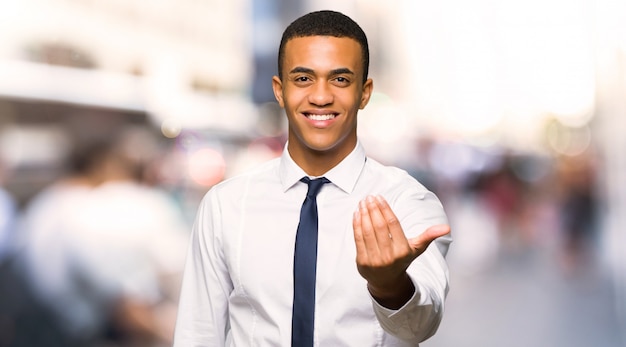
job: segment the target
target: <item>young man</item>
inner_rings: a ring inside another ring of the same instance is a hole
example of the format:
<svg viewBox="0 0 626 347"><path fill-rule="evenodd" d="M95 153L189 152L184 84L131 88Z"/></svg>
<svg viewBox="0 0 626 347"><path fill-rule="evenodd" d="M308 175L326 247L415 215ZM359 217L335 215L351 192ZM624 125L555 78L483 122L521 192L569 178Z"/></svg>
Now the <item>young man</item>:
<svg viewBox="0 0 626 347"><path fill-rule="evenodd" d="M210 190L201 203L194 228L183 282L174 346L414 346L434 334L442 317L444 301L448 288L448 273L444 258L451 240L444 211L436 196L400 169L384 166L366 156L357 136L357 112L368 104L374 84L367 76L369 55L366 36L356 23L341 13L319 10L295 20L285 31L279 49L279 74L271 81L277 101L285 110L288 120L288 141L282 156L249 173L222 182Z"/></svg>

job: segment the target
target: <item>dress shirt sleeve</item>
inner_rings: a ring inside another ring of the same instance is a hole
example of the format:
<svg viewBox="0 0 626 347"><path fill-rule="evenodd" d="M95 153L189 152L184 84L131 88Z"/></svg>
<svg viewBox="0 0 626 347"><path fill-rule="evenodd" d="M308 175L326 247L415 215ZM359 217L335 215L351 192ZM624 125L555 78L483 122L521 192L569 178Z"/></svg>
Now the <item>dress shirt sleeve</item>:
<svg viewBox="0 0 626 347"><path fill-rule="evenodd" d="M200 205L192 231L190 240L181 289L174 341L174 347L224 346L229 327L228 320L228 302L229 294L232 290L232 283L230 279L222 250L222 222L216 190L212 189L205 197Z"/></svg>
<svg viewBox="0 0 626 347"><path fill-rule="evenodd" d="M401 308L397 310L390 310L380 305L372 298L375 313L383 329L393 336L406 341L417 344L431 337L437 330L442 319L444 308L444 301L448 291L449 276L445 256L452 237L448 235L435 240L408 268L407 272L415 287L415 292L412 298ZM447 224L447 218L440 202L433 193L419 188L404 191L391 201L391 205L403 228L408 238L415 237L431 226L439 224Z"/></svg>

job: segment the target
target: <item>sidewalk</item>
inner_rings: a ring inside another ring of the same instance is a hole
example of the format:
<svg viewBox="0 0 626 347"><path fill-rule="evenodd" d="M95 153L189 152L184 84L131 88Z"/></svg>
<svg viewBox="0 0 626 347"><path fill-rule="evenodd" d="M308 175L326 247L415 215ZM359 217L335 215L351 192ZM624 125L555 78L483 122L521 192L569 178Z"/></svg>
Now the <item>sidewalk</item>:
<svg viewBox="0 0 626 347"><path fill-rule="evenodd" d="M462 263L450 262L451 280L451 290L448 297L444 319L437 334L422 344L423 347L526 347L530 346L549 347L625 347L624 334L626 326L618 320L615 310L613 288L603 269L595 263L583 268L578 268L573 272L564 272L554 249L535 249L517 252L513 256L510 252L497 255L489 265L479 271L466 272Z"/></svg>

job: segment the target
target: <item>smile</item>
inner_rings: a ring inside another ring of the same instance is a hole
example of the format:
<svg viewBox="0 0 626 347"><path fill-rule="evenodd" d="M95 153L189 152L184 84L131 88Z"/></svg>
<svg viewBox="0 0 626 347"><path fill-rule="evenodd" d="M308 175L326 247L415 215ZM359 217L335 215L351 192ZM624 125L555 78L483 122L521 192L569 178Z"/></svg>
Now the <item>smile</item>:
<svg viewBox="0 0 626 347"><path fill-rule="evenodd" d="M324 121L333 119L337 116L334 114L326 114L322 115L314 114L308 114L305 116L309 119L316 121Z"/></svg>

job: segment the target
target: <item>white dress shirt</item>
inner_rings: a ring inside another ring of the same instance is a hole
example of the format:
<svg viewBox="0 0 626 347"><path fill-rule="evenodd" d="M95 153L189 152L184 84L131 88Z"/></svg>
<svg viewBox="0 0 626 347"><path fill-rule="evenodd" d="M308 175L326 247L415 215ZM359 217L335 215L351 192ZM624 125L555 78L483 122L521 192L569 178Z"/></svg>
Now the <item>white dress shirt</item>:
<svg viewBox="0 0 626 347"><path fill-rule="evenodd" d="M221 346L289 346L291 338L294 245L300 210L306 195L307 185L298 180L307 175L290 157L286 148L281 156L248 173L227 180L213 187L206 195L200 205L192 233L182 288L174 343L174 347ZM448 270L444 258L451 240L448 236L440 238L412 263L407 271L417 289L413 298L399 310L390 310L379 305L368 292L366 282L357 271L352 219L359 201L371 194L381 194L389 203L408 237L414 237L433 225L447 223L444 211L437 197L404 171L397 168L384 166L366 156L360 142L350 155L324 175L332 182L323 186L318 196L319 232L314 337L316 346L416 346L435 332L442 317L444 302L448 289Z"/></svg>
<svg viewBox="0 0 626 347"><path fill-rule="evenodd" d="M25 244L19 255L23 271L38 300L52 313L62 329L74 339L91 339L100 334L106 323L111 306L122 297L136 302L155 304L163 300L166 284L163 279L173 274L179 275L183 271L188 234L188 226L178 208L164 192L131 182L117 181L105 183L95 188L69 183L57 183L47 188L31 201L23 216L20 232L25 238Z"/></svg>

